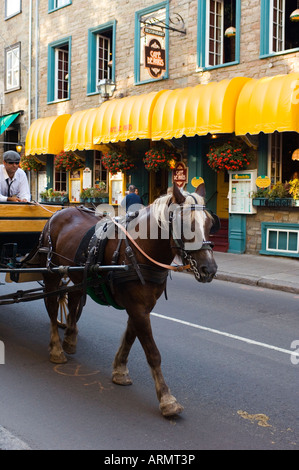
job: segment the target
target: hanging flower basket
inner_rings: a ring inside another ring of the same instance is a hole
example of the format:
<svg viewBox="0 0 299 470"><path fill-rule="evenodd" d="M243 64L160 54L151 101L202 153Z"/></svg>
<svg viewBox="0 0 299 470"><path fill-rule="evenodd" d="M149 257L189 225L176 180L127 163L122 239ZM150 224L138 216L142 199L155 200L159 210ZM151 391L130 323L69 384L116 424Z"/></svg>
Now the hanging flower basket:
<svg viewBox="0 0 299 470"><path fill-rule="evenodd" d="M126 152L118 150L111 150L107 152L102 156L102 163L105 169L109 171L111 174L115 174L119 172L123 172L131 170L135 167L134 163L131 157L128 156Z"/></svg>
<svg viewBox="0 0 299 470"><path fill-rule="evenodd" d="M54 164L56 171L71 171L78 170L84 168L84 165L81 159L72 151L64 151L54 156Z"/></svg>
<svg viewBox="0 0 299 470"><path fill-rule="evenodd" d="M146 152L143 161L145 165L146 170L156 172L162 169L166 169L168 170L173 169L178 159L178 155L176 153L172 148L168 147L155 147Z"/></svg>
<svg viewBox="0 0 299 470"><path fill-rule="evenodd" d="M35 172L41 171L43 167L43 164L34 157L32 156L25 156L25 155L21 157L20 164L21 169L25 171L31 171L31 170Z"/></svg>
<svg viewBox="0 0 299 470"><path fill-rule="evenodd" d="M217 172L225 170L242 170L246 169L253 157L252 153L246 144L233 141L229 141L220 146L210 147L209 151L207 154L208 161L207 162L212 169Z"/></svg>

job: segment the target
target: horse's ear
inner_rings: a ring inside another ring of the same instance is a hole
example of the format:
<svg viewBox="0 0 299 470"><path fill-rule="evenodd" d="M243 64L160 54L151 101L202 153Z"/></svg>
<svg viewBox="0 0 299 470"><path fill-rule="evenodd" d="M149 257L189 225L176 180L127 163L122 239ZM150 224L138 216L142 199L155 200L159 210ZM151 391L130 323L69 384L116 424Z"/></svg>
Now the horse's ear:
<svg viewBox="0 0 299 470"><path fill-rule="evenodd" d="M173 202L179 204L181 204L185 202L185 198L181 192L180 191L176 183L174 181L173 186Z"/></svg>
<svg viewBox="0 0 299 470"><path fill-rule="evenodd" d="M205 185L206 184L202 183L198 186L197 185L196 192L195 190L196 194L197 194L202 197L205 198L206 194Z"/></svg>

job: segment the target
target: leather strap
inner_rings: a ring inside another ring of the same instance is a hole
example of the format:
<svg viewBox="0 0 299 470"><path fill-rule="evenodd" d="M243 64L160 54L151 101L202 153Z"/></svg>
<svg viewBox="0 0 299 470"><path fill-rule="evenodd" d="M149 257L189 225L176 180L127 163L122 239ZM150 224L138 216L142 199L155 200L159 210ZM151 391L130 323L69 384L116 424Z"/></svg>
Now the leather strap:
<svg viewBox="0 0 299 470"><path fill-rule="evenodd" d="M186 270L191 268L190 264L188 265L177 266L167 265L159 262L150 257L150 256L143 251L141 247L137 244L133 238L122 225L117 222L112 217L111 219L115 225L121 229L126 236L133 244L143 256L145 256L148 260L157 265L165 269L181 272L181 271Z"/></svg>

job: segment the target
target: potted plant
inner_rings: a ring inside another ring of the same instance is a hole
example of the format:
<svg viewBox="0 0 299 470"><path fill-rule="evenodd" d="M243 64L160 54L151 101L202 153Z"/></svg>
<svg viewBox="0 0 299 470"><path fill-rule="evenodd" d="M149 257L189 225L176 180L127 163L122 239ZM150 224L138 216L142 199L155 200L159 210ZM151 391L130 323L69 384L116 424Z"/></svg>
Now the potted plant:
<svg viewBox="0 0 299 470"><path fill-rule="evenodd" d="M54 156L54 165L56 170L59 171L73 171L78 170L84 168L84 165L81 159L72 151L64 151Z"/></svg>
<svg viewBox="0 0 299 470"><path fill-rule="evenodd" d="M68 202L68 196L66 192L58 191L54 191L53 188L49 188L44 191L40 192L41 202L48 202L52 203L54 202L63 203Z"/></svg>
<svg viewBox="0 0 299 470"><path fill-rule="evenodd" d="M87 188L82 190L80 194L80 202L85 203L85 202L92 203L100 203L107 202L108 197L108 193L104 192L106 185L104 182L101 182L94 187Z"/></svg>
<svg viewBox="0 0 299 470"><path fill-rule="evenodd" d="M231 171L238 170L242 170L246 169L253 157L252 151L248 147L244 142L241 142L236 139L233 139L221 145L211 146L207 155L208 160L207 163L213 170L217 172L226 170Z"/></svg>
<svg viewBox="0 0 299 470"><path fill-rule="evenodd" d="M289 181L289 194L292 196L296 206L299 206L299 179L297 178L294 179Z"/></svg>
<svg viewBox="0 0 299 470"><path fill-rule="evenodd" d="M289 183L278 182L270 188L261 188L252 194L253 200L253 205L256 206L279 207L293 206L293 200L290 193L289 188Z"/></svg>
<svg viewBox="0 0 299 470"><path fill-rule="evenodd" d="M107 169L111 174L115 174L119 172L123 172L131 170L135 167L132 157L128 156L124 150L119 150L116 148L105 153L102 157L102 163L105 169Z"/></svg>
<svg viewBox="0 0 299 470"><path fill-rule="evenodd" d="M29 155L30 156L23 155L20 160L20 167L25 171L31 171L31 170L35 172L41 171L43 168L43 164L33 156Z"/></svg>
<svg viewBox="0 0 299 470"><path fill-rule="evenodd" d="M175 164L178 159L178 156L173 148L165 145L157 145L146 152L143 161L145 165L146 170L156 172L162 169L166 169L169 170L174 168Z"/></svg>

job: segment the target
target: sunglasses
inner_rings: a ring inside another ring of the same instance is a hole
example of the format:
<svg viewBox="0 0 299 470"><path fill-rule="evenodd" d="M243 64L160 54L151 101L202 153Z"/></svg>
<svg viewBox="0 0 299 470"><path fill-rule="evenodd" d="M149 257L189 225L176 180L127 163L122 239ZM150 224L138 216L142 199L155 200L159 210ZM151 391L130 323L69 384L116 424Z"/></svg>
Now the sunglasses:
<svg viewBox="0 0 299 470"><path fill-rule="evenodd" d="M19 165L19 162L6 161L6 163L11 165L16 164L14 165Z"/></svg>

